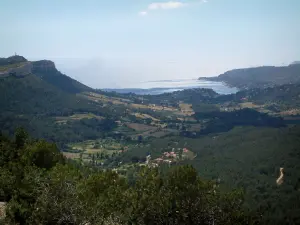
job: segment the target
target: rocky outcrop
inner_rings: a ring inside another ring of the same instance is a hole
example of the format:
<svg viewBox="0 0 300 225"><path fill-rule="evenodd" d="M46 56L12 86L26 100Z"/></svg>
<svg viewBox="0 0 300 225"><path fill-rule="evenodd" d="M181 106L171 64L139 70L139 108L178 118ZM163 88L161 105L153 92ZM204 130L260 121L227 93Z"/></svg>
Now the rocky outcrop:
<svg viewBox="0 0 300 225"><path fill-rule="evenodd" d="M0 66L12 64L23 63L23 62L27 62L27 59L22 56L16 55L6 58L0 58Z"/></svg>
<svg viewBox="0 0 300 225"><path fill-rule="evenodd" d="M33 69L32 67L33 72L38 72L57 71L56 67L55 66L54 62L53 62L49 60L42 60L40 61L36 61L32 63L33 65Z"/></svg>

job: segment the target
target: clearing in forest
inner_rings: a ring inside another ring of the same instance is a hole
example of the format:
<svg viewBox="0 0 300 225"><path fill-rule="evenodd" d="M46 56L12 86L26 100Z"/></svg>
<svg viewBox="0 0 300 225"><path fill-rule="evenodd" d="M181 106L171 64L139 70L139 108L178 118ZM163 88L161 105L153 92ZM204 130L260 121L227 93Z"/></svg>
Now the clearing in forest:
<svg viewBox="0 0 300 225"><path fill-rule="evenodd" d="M179 105L181 112L185 114L185 115L189 115L189 116L194 114L194 110L192 108L192 104L180 103Z"/></svg>
<svg viewBox="0 0 300 225"><path fill-rule="evenodd" d="M143 131L141 132L146 131L158 129L156 127L143 124L135 123L125 123L126 126L130 128L135 130L136 131L140 131L138 132Z"/></svg>
<svg viewBox="0 0 300 225"><path fill-rule="evenodd" d="M90 119L95 118L100 120L105 118L104 117L98 116L92 113L83 113L81 114L75 114L71 116L65 117L55 117L56 121L56 123L61 124L63 124L67 122L68 121L72 121L84 119Z"/></svg>
<svg viewBox="0 0 300 225"><path fill-rule="evenodd" d="M152 119L154 121L161 121L159 119L155 118L152 116L148 114L138 113L135 113L131 114L138 118L145 119Z"/></svg>

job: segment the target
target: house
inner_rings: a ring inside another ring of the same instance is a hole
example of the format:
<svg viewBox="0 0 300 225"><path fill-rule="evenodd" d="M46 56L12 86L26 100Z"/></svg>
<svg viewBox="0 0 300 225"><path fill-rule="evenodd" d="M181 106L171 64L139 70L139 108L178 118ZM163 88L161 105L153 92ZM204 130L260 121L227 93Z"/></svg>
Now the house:
<svg viewBox="0 0 300 225"><path fill-rule="evenodd" d="M156 161L158 163L162 163L163 161L163 159L161 158L157 158L153 161Z"/></svg>

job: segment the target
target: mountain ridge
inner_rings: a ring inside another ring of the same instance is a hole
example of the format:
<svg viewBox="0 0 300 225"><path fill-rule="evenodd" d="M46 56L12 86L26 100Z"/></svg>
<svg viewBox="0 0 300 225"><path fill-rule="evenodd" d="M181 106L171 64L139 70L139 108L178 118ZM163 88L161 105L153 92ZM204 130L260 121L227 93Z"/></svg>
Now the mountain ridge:
<svg viewBox="0 0 300 225"><path fill-rule="evenodd" d="M197 79L203 80L223 82L230 86L236 87L240 89L263 88L281 85L288 84L293 84L300 83L300 64L291 64L287 66L266 66L247 68L243 68L230 70L226 72L215 77L201 77Z"/></svg>
<svg viewBox="0 0 300 225"><path fill-rule="evenodd" d="M10 76L22 77L31 74L33 74L63 91L70 93L78 93L86 91L92 91L93 89L66 75L61 73L56 67L54 61L48 60L28 61L25 57L16 55L6 58L0 58L0 78L6 78Z"/></svg>

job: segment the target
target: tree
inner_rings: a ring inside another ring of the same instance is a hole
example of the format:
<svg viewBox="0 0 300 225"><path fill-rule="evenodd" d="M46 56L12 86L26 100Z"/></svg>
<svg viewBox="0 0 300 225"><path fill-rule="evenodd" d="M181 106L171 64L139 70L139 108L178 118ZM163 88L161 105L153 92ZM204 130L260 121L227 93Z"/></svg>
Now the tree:
<svg viewBox="0 0 300 225"><path fill-rule="evenodd" d="M141 143L143 139L143 137L144 136L140 135L138 137L138 142Z"/></svg>
<svg viewBox="0 0 300 225"><path fill-rule="evenodd" d="M26 132L24 128L21 127L17 128L17 129L15 133L15 141L17 148L22 148L25 144L26 141L28 137L28 133Z"/></svg>
<svg viewBox="0 0 300 225"><path fill-rule="evenodd" d="M22 157L23 161L30 165L31 164L41 168L49 169L56 165L58 163L63 163L64 159L62 155L59 151L55 144L52 144L45 141L39 141L35 143L26 147L24 153Z"/></svg>

